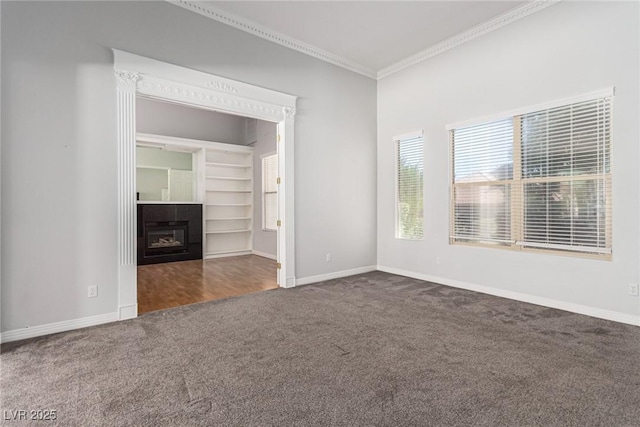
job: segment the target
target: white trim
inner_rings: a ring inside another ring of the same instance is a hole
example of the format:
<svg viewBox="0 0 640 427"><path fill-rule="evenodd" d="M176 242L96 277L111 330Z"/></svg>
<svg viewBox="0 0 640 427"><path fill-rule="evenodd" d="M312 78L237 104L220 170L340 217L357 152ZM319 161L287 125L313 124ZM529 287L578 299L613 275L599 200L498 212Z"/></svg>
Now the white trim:
<svg viewBox="0 0 640 427"><path fill-rule="evenodd" d="M260 251L254 250L253 250L250 252L254 255L255 255L273 260L277 260L277 259L276 255Z"/></svg>
<svg viewBox="0 0 640 427"><path fill-rule="evenodd" d="M212 259L223 258L241 256L246 255L250 255L252 254L252 250L243 250L239 251L235 251L222 253L212 254L206 254L205 252L203 259Z"/></svg>
<svg viewBox="0 0 640 427"><path fill-rule="evenodd" d="M103 314L76 319L58 322L8 331L4 332L0 334L0 343L4 343L26 339L46 335L78 329L117 321L120 318L117 312Z"/></svg>
<svg viewBox="0 0 640 427"><path fill-rule="evenodd" d="M280 139L278 150L279 175L285 186L279 188L279 217L283 225L278 228L278 259L282 267L278 272L278 284L286 283L286 277L295 277L294 192L293 182L294 172L294 123L297 97L283 93L199 71L186 68L118 50L113 48L118 100L117 105L118 127L118 176L119 180L118 195L119 216L118 253L118 299L120 307L131 306L137 303L136 280L136 232L135 173L135 145L140 135L135 134L135 109L137 96L144 96L277 123Z"/></svg>
<svg viewBox="0 0 640 427"><path fill-rule="evenodd" d="M457 122L445 125L448 132L451 130L499 120L530 113L554 108L596 99L615 96L615 86L587 93L537 104L531 106L523 107L512 110L467 120Z"/></svg>
<svg viewBox="0 0 640 427"><path fill-rule="evenodd" d="M273 228L266 228L266 205L265 201L267 192L265 190L265 182L264 178L265 174L265 166L264 162L266 158L274 156L276 157L276 167L277 165L277 151L265 153L260 156L260 170L261 192L260 196L261 202L261 232L277 232L277 225ZM276 195L276 210L277 212L277 183L276 186L276 191L269 193ZM278 219L278 212L276 213L276 223ZM277 178L278 170L275 171Z"/></svg>
<svg viewBox="0 0 640 427"><path fill-rule="evenodd" d="M561 250L565 250L577 252L595 253L602 254L611 254L612 252L611 248L590 247L586 246L577 246L557 244L545 243L530 242L522 241L516 241L515 244L519 246L535 248L550 249Z"/></svg>
<svg viewBox="0 0 640 427"><path fill-rule="evenodd" d="M286 280L286 285L283 287L287 288L291 288L296 286L296 278L294 277L287 277Z"/></svg>
<svg viewBox="0 0 640 427"><path fill-rule="evenodd" d="M393 137L393 141L396 142L413 139L420 138L424 138L424 130L418 130L395 136Z"/></svg>
<svg viewBox="0 0 640 427"><path fill-rule="evenodd" d="M219 9L205 2L200 2L185 0L166 0L175 5L189 10L214 20L241 30L261 38L297 51L343 68L371 78L376 79L377 75L375 70L356 62L324 50L291 37L268 28L249 20Z"/></svg>
<svg viewBox="0 0 640 427"><path fill-rule="evenodd" d="M395 138L393 139L394 147L394 212L394 238L399 240L400 230L400 221L398 213L399 201L399 149L400 139Z"/></svg>
<svg viewBox="0 0 640 427"><path fill-rule="evenodd" d="M273 151L265 153L264 153L260 155L260 156L261 161L264 157L267 157L278 154L277 153L277 151Z"/></svg>
<svg viewBox="0 0 640 427"><path fill-rule="evenodd" d="M117 213L118 239L118 306L121 307L137 304L137 290L136 286L137 278L136 261L137 239L136 167L136 86L140 78L139 73L128 68L120 68L114 63L116 80L117 122L117 152L118 158L117 169L118 209Z"/></svg>
<svg viewBox="0 0 640 427"><path fill-rule="evenodd" d="M176 102L183 98L188 103L200 106L207 101L220 106L226 111L234 111L238 106L236 101L243 102L250 100L266 103L269 109L277 109L276 116L281 114L281 106L295 108L297 96L287 94L200 71L156 60L113 48L114 62L122 70L135 71L135 75L142 77L142 81L136 81L132 88L143 94L147 91L154 94L158 94L159 98L172 102ZM259 118L261 112L258 104L250 106L254 113L251 118ZM218 99L209 99L211 93ZM146 80L147 84L140 84ZM261 113L269 114L269 111Z"/></svg>
<svg viewBox="0 0 640 427"><path fill-rule="evenodd" d="M124 320L133 318L137 317L138 313L138 307L137 302L136 304L132 304L119 307L119 318L120 320Z"/></svg>
<svg viewBox="0 0 640 427"><path fill-rule="evenodd" d="M305 285L344 277L371 272L377 270L377 265L371 265L369 266L361 267L348 270L338 271L336 272L296 279L296 286Z"/></svg>
<svg viewBox="0 0 640 427"><path fill-rule="evenodd" d="M395 225L394 237L396 240L411 241L419 242L424 240L424 227L422 236L418 238L400 237L400 220L398 215L399 207L399 165L400 161L399 157L400 151L400 142L421 138L422 142L423 167L424 169L424 156L425 152L424 147L424 130L419 131L415 131L393 137L394 145L394 155L395 163L394 167L395 181L395 203L394 207ZM424 196L424 181L423 184L423 212L425 212L424 205L426 199Z"/></svg>
<svg viewBox="0 0 640 427"><path fill-rule="evenodd" d="M632 325L636 326L640 326L640 316L639 316L593 307L542 297L490 287L416 272L378 265L377 269L384 272L409 277L434 283L482 293L528 303L557 309L598 318Z"/></svg>
<svg viewBox="0 0 640 427"><path fill-rule="evenodd" d="M517 21L529 15L539 11L558 2L560 0L536 0L528 3L522 6L507 12L474 27L450 38L416 54L412 55L378 71L377 76L378 80L382 79L421 62L494 31L504 26Z"/></svg>
<svg viewBox="0 0 640 427"><path fill-rule="evenodd" d="M1 130L0 133L0 188L2 188L1 183L3 174L2 173L2 153L1 155L3 145L1 142ZM2 13L2 3L0 0L0 46L2 46L1 39L2 30L1 32ZM2 87L2 81L3 81L1 77L2 73L1 60L2 55L0 53L0 97L1 99ZM2 236L2 222L1 218L2 206L2 197L0 197L0 236ZM2 258L1 250L2 244L0 244L0 279L2 276ZM0 307L0 327L2 323L2 317L1 313L2 309ZM1 114L0 115L0 130L2 129L2 125ZM2 338L0 333L0 343L2 342Z"/></svg>
<svg viewBox="0 0 640 427"><path fill-rule="evenodd" d="M472 236L468 236L450 235L448 239L455 239L466 240L475 243L503 243L510 244L519 243L512 240L507 240L495 239L480 237Z"/></svg>
<svg viewBox="0 0 640 427"><path fill-rule="evenodd" d="M252 149L254 148L241 145L232 144L213 141L200 140L169 136L137 132L136 135L137 145L141 142L147 147L176 147L183 148L185 152L194 153L203 148L213 148L226 151L246 153L248 149Z"/></svg>
<svg viewBox="0 0 640 427"><path fill-rule="evenodd" d="M278 283L281 287L283 283L289 285L288 278L293 277L295 283L295 237L294 233L295 227L295 207L294 198L295 194L294 181L294 126L295 109L284 107L283 112L285 116L285 120L277 124L277 131L278 175L281 181L278 187L278 217L281 221L281 225L277 231L277 258L281 265L278 277ZM291 262L287 260L286 254L290 254Z"/></svg>

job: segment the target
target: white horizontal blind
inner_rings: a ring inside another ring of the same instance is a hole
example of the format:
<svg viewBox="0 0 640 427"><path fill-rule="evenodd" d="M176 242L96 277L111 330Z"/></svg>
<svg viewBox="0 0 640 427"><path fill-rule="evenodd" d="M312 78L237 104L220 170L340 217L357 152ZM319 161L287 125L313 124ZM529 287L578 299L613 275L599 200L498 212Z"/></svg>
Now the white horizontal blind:
<svg viewBox="0 0 640 427"><path fill-rule="evenodd" d="M424 195L423 146L423 136L411 136L406 139L397 140L397 170L396 237L404 239L423 239Z"/></svg>
<svg viewBox="0 0 640 427"><path fill-rule="evenodd" d="M511 233L511 196L513 181L513 118L507 118L491 122L452 130L450 134L452 147L453 163L453 190L452 201L453 209L452 232L451 238L456 241L469 242L481 242L495 244L513 244Z"/></svg>
<svg viewBox="0 0 640 427"><path fill-rule="evenodd" d="M610 208L611 182L611 97L606 97L522 115L521 122L522 176L523 190L523 235L519 245L532 247L602 253L611 253L611 212Z"/></svg>
<svg viewBox="0 0 640 427"><path fill-rule="evenodd" d="M450 130L453 178L451 201L451 242L510 245L514 247L603 254L611 253L611 94L494 121Z"/></svg>
<svg viewBox="0 0 640 427"><path fill-rule="evenodd" d="M278 171L277 154L262 157L263 204L263 229L268 230L276 230L278 213L277 208L277 169Z"/></svg>

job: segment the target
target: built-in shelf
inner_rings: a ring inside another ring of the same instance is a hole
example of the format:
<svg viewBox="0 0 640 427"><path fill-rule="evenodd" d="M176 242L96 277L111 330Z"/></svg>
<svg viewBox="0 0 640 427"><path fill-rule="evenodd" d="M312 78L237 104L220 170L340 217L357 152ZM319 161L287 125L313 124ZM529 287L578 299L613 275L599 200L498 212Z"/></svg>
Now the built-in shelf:
<svg viewBox="0 0 640 427"><path fill-rule="evenodd" d="M206 179L215 180L220 180L239 181L251 181L251 178L232 177L218 176L207 176Z"/></svg>
<svg viewBox="0 0 640 427"><path fill-rule="evenodd" d="M173 184L191 189L195 200L202 201L202 216L198 222L203 228L198 229L198 234L203 240L201 246L202 252L206 258L213 258L252 253L253 229L253 175L253 147L206 141L201 141L153 135L137 134L139 141L150 147L176 147L192 153L192 186L183 185L186 179L178 180L179 176L174 178ZM186 204L191 202L146 201L140 200L137 204ZM137 165L144 168L152 165Z"/></svg>
<svg viewBox="0 0 640 427"><path fill-rule="evenodd" d="M210 231L206 231L206 234L218 234L237 233L244 233L253 231L250 229L236 229L234 230L220 230Z"/></svg>
<svg viewBox="0 0 640 427"><path fill-rule="evenodd" d="M206 165L209 166L219 167L228 168L241 168L245 169L252 168L252 165L238 164L221 163L215 162L206 162Z"/></svg>
<svg viewBox="0 0 640 427"><path fill-rule="evenodd" d="M251 253L252 245L252 225L253 157L253 148L244 146L229 146L229 148L207 148L205 154L205 163L206 167L205 180L216 188L206 188L205 217L208 225L216 230L205 230L205 253L207 257L216 257L246 253Z"/></svg>

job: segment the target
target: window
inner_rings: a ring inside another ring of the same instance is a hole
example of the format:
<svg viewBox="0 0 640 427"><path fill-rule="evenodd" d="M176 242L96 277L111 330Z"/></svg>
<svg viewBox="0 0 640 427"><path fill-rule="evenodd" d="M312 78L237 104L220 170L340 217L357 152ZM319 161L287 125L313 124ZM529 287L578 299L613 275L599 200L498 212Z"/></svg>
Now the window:
<svg viewBox="0 0 640 427"><path fill-rule="evenodd" d="M277 154L273 154L262 157L262 198L263 206L262 219L263 217L262 226L263 230L270 230L275 231L277 226L278 207L277 194L277 173L278 169Z"/></svg>
<svg viewBox="0 0 640 427"><path fill-rule="evenodd" d="M530 249L599 254L607 256L611 253L611 105L613 90L570 103L561 103L550 108L527 112L484 123L450 128L452 164L451 242L512 247L516 249Z"/></svg>
<svg viewBox="0 0 640 427"><path fill-rule="evenodd" d="M424 203L423 188L423 141L422 132L396 138L397 162L396 177L397 181L396 212L396 237L403 239L423 239L423 207Z"/></svg>

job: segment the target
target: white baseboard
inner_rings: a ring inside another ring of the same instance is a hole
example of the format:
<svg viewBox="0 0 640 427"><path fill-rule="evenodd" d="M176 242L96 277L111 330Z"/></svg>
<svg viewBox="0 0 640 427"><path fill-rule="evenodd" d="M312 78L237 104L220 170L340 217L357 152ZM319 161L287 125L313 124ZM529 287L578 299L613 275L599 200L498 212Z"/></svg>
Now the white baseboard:
<svg viewBox="0 0 640 427"><path fill-rule="evenodd" d="M320 275L313 276L302 278L297 278L295 284L296 286L309 284L339 278L365 273L377 270L377 266L373 265L347 270L339 271L331 273Z"/></svg>
<svg viewBox="0 0 640 427"><path fill-rule="evenodd" d="M603 319L632 325L636 326L640 326L640 315L638 316L567 302L541 297L495 288L425 274L389 267L379 265L377 269L384 272L413 278L453 287L464 289L491 295L543 306Z"/></svg>
<svg viewBox="0 0 640 427"><path fill-rule="evenodd" d="M294 277L287 277L286 282L286 286L283 287L287 288L291 288L296 286L296 278Z"/></svg>
<svg viewBox="0 0 640 427"><path fill-rule="evenodd" d="M205 254L204 259L214 259L219 258L232 257L252 254L252 250L247 250L245 251L234 251L226 253L214 254L208 254L210 255Z"/></svg>
<svg viewBox="0 0 640 427"><path fill-rule="evenodd" d="M3 343L41 336L56 333L112 322L119 320L118 316L118 312L114 312L104 314L65 321L41 325L14 330L4 332L0 334L0 342Z"/></svg>
<svg viewBox="0 0 640 427"><path fill-rule="evenodd" d="M119 320L124 320L133 318L137 317L138 313L138 308L137 304L130 304L132 305L123 306L119 307Z"/></svg>
<svg viewBox="0 0 640 427"><path fill-rule="evenodd" d="M276 255L271 254L264 252L253 250L252 249L252 254L266 258L274 260L278 260L277 259Z"/></svg>

